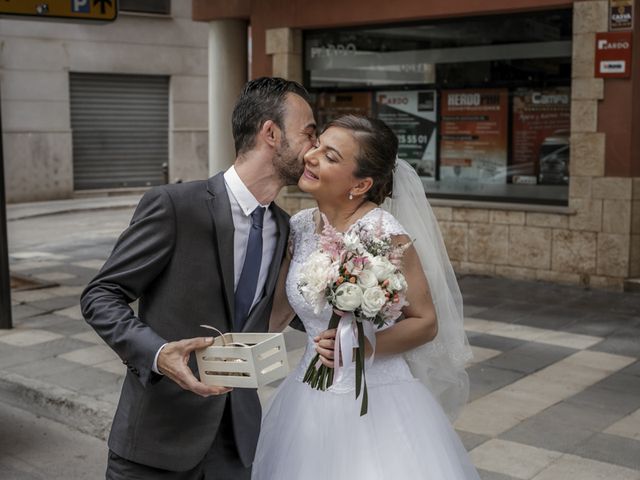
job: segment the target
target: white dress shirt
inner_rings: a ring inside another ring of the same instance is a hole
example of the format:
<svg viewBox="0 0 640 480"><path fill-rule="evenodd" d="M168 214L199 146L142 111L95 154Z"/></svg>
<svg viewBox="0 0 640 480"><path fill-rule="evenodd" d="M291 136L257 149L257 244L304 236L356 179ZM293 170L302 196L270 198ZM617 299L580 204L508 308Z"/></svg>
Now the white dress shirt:
<svg viewBox="0 0 640 480"><path fill-rule="evenodd" d="M252 223L251 214L256 207L261 206L266 208L263 220L263 239L262 260L252 307L258 302L262 295L275 249L277 237L277 225L273 214L267 205L261 205L238 176L234 166L231 166L224 174L224 178L231 208L234 230L234 293L239 280L244 263L249 234ZM157 366L157 359L165 343L158 351L155 356L152 369L155 373L159 373Z"/></svg>
<svg viewBox="0 0 640 480"><path fill-rule="evenodd" d="M234 167L232 166L225 172L224 177L230 202L234 226L234 292L239 281L244 263L250 229L252 224L251 214L259 205L266 208L263 221L263 244L262 261L255 294L252 306L261 298L267 275L276 246L277 226L273 214L270 210L268 205L261 205L240 179Z"/></svg>

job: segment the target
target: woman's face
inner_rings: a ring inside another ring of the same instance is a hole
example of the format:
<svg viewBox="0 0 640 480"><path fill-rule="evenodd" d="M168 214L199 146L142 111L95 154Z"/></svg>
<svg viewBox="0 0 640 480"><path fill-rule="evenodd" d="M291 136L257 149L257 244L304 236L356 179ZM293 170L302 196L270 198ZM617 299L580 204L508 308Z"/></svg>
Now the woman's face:
<svg viewBox="0 0 640 480"><path fill-rule="evenodd" d="M319 200L325 199L333 201L343 199L348 202L349 191L359 182L354 175L357 167L356 156L359 150L359 145L350 130L338 127L330 127L319 137L316 145L306 152L304 159L304 171L297 184L301 190L309 193Z"/></svg>

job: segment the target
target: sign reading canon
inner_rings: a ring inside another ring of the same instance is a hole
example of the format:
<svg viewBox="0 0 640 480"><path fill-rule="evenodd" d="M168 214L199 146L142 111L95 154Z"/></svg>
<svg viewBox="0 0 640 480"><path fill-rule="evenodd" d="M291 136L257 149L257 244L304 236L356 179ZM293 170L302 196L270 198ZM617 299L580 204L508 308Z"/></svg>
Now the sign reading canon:
<svg viewBox="0 0 640 480"><path fill-rule="evenodd" d="M595 77L600 78L629 78L631 70L632 46L632 32L607 32L596 34L595 69Z"/></svg>

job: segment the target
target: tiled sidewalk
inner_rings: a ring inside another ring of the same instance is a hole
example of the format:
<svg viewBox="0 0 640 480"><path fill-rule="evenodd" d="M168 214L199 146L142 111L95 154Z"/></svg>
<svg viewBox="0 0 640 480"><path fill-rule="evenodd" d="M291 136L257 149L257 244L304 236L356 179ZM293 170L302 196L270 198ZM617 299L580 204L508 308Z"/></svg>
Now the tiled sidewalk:
<svg viewBox="0 0 640 480"><path fill-rule="evenodd" d="M480 277L465 277L460 281L465 299L466 327L476 357L468 369L472 384L470 401L455 425L484 479L586 480L597 479L640 479L640 295L590 291L572 287ZM90 221L103 227L103 235L77 239L67 244L58 241L52 248L15 239L10 252L12 271L59 284L51 288L13 292L14 331L0 331L0 390L22 382L29 394L14 390L13 401L34 399L34 389L52 397L56 402L36 401L40 413L66 397L70 401L60 407L58 416L68 414L67 423L80 423L83 415L97 417L92 425L77 425L95 434L104 434L116 403L125 367L81 319L78 303L79 293L107 256L120 226L92 211ZM290 364L295 364L302 354L304 335L292 330L286 334ZM273 392L273 386L259 392L264 400ZM121 213L125 223L131 212Z"/></svg>

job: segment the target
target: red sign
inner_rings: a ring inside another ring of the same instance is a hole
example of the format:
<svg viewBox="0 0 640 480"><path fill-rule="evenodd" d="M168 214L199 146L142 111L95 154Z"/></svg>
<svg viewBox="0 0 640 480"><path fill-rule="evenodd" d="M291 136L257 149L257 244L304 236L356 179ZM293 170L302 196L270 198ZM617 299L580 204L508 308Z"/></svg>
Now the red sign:
<svg viewBox="0 0 640 480"><path fill-rule="evenodd" d="M595 77L600 78L629 78L631 71L632 45L632 32L608 32L606 33L596 33L595 66Z"/></svg>

